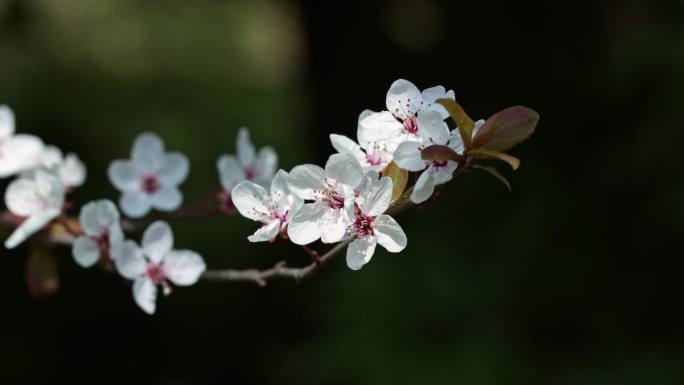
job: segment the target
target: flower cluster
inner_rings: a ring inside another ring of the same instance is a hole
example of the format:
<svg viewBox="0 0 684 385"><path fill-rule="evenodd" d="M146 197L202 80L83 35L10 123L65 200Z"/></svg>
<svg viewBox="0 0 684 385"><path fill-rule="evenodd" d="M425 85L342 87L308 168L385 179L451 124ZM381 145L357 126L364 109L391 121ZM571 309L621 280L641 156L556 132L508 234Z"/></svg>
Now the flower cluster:
<svg viewBox="0 0 684 385"><path fill-rule="evenodd" d="M234 155L222 155L216 160L221 191L209 195L210 201L200 200L184 205L180 187L188 177L190 166L188 158L180 152L168 152L162 139L154 133L142 133L134 140L129 159L113 160L107 170L109 180L120 193L118 204L106 199L95 200L82 206L77 220L68 215L67 195L86 181L86 167L76 155L45 144L34 135L16 134L14 114L7 106L0 106L0 178L17 176L5 190L6 211L1 217L4 222L11 222L14 231L5 242L5 248L13 248L42 230L48 239L58 228L70 234L74 261L83 268L98 266L117 272L131 283L135 303L146 313L154 314L159 287L168 296L173 286L191 286L203 277L210 277L203 257L194 251L174 249L174 236L170 225L164 219L179 219L188 211L217 214L239 214L261 225L247 240L251 242L274 242L279 238L304 247L318 266L321 256L308 245L318 241L324 244L343 243L331 249L327 255L346 247L346 263L351 270L359 270L371 260L378 244L391 253L399 253L407 247L407 236L391 214L408 203L421 204L433 196L436 187L451 180L457 171L472 168L481 169L508 183L494 168L472 163L481 158L506 161L515 169L520 164L517 159L503 152L530 137L536 125L539 115L524 107L509 107L486 120L472 121L456 102L454 92L438 86L421 91L409 81L401 79L392 83L385 99L386 110L377 112L366 110L359 115L356 141L343 135L331 134L330 141L335 150L323 167L312 164L297 165L288 171L278 168L278 157L272 147L255 148L247 128L238 129ZM252 269L239 276L263 284L263 279ZM128 238L129 234L146 227L140 244ZM151 219L143 219L154 210L160 211ZM272 276L284 270L271 269L268 274ZM449 128L447 118L454 120L455 127ZM234 270L228 276L237 276Z"/></svg>

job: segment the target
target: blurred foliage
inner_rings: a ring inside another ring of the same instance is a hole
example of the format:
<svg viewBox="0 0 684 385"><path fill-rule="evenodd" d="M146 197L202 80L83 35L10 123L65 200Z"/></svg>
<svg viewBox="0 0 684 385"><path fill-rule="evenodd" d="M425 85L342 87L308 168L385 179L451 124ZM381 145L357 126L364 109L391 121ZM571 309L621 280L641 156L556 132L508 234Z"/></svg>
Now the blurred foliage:
<svg viewBox="0 0 684 385"><path fill-rule="evenodd" d="M452 181L431 204L398 217L410 239L406 252L397 255L381 252L361 272L350 272L341 262L327 267L305 285L279 282L268 288L202 283L161 300L158 314L151 319L136 308L125 283L108 273L78 268L66 248L58 248L61 292L41 302L30 299L24 280L29 247L1 254L4 260L2 346L0 350L0 383L95 382L309 384L463 383L468 384L680 384L684 379L684 316L681 247L684 224L681 104L684 96L684 5L681 1L507 2L412 0L344 3L272 1L1 0L0 5L0 101L15 108L19 131L35 133L64 149L76 151L89 165L89 183L74 195L74 201L117 196L104 175L109 160L127 155L133 136L146 129L163 135L170 149L186 152L192 161L191 176L182 189L188 198L219 188L214 162L221 153L234 152L234 136L241 124L251 127L256 145L274 145L284 169L303 162L322 163L332 150L327 137L333 132L355 137L357 114L365 108L384 109L384 96L391 81L402 76L423 88L439 84L455 89L458 100L475 120L510 105L526 105L541 113L540 127L530 140L510 152L523 161L518 172L498 168L514 187L510 194L485 172L471 173ZM250 246L245 239L255 225L233 216L202 223L174 223L177 245L198 250L212 267L268 266L283 257L293 264L307 263L307 254L284 243Z"/></svg>

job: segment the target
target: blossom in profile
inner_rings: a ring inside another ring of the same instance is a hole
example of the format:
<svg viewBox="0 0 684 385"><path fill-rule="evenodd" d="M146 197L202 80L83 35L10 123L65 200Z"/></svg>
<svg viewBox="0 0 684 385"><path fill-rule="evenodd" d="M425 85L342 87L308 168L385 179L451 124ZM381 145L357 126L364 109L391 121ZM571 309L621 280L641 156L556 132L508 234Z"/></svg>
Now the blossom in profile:
<svg viewBox="0 0 684 385"><path fill-rule="evenodd" d="M158 287L161 287L167 296L171 291L171 283L177 286L190 286L197 282L202 274L206 269L206 265L203 259L198 253L188 250L173 250L174 240L172 230L166 222L158 221L151 224L144 232L141 247L135 242L128 240L114 247L112 251L112 257L119 273L125 278L133 281L133 295L135 303L146 313L151 314L155 313Z"/></svg>
<svg viewBox="0 0 684 385"><path fill-rule="evenodd" d="M85 182L87 174L86 167L76 154L68 153L65 157L61 150L55 146L49 145L44 147L38 157L38 166L55 172L60 178L67 191L81 186ZM28 173L32 172L31 169Z"/></svg>
<svg viewBox="0 0 684 385"><path fill-rule="evenodd" d="M43 149L44 145L42 141L36 136L24 134L15 134L15 118L12 110L7 105L0 105L0 178L8 177L36 167L38 164L38 158Z"/></svg>
<svg viewBox="0 0 684 385"><path fill-rule="evenodd" d="M354 212L355 189L362 183L364 176L363 170L355 158L348 154L333 154L328 160L324 170L318 166L309 164L297 166L289 173L288 184L290 190L302 199L310 202L303 205L292 218L288 226L288 235L295 244L305 245L313 242L320 238L323 243L335 243L343 239Z"/></svg>
<svg viewBox="0 0 684 385"><path fill-rule="evenodd" d="M79 221L83 230L84 234L76 238L72 248L72 252L75 262L85 268L91 267L99 260L104 257L112 257L111 250L124 240L124 234L120 222L120 215L114 203L108 200L100 200L91 202L83 206L80 212Z"/></svg>
<svg viewBox="0 0 684 385"><path fill-rule="evenodd" d="M236 155L222 155L217 162L217 166L221 184L226 194L225 201L228 210L234 210L230 196L233 188L243 181L251 181L265 188L269 186L274 175L277 169L278 161L277 155L273 148L269 146L261 148L257 153L254 145L251 141L249 131L246 127L242 127L238 132L236 143Z"/></svg>
<svg viewBox="0 0 684 385"><path fill-rule="evenodd" d="M5 242L5 247L9 249L15 248L29 237L40 230L61 214L64 203L65 189L60 179L53 171L38 169L29 176L16 179L10 183L5 193L5 203L10 212L19 217L23 218L22 222Z"/></svg>
<svg viewBox="0 0 684 385"><path fill-rule="evenodd" d="M372 186L367 187L363 202L358 206L349 229L354 239L347 248L346 259L348 267L353 270L359 270L370 261L378 243L390 252L395 253L401 252L407 246L407 238L403 230L391 216L385 214L391 202L392 196L392 181L388 176L374 181Z"/></svg>
<svg viewBox="0 0 684 385"><path fill-rule="evenodd" d="M108 175L111 182L122 194L119 200L119 205L124 214L133 218L139 218L144 216L152 209L168 212L175 210L182 204L183 196L178 186L186 180L189 170L189 162L184 154L177 152L166 152L164 144L160 137L153 133L142 133L135 139L130 160L116 160L111 163L108 169Z"/></svg>
<svg viewBox="0 0 684 385"><path fill-rule="evenodd" d="M448 118L448 113L436 100L443 98L455 99L454 91L447 91L442 85L426 89L422 92L412 83L402 78L392 83L386 97L386 106L387 110L373 113L366 113L359 122L358 129L358 137L359 143L373 144L383 146L389 153L393 153L397 146L406 141L420 141L420 132L421 126L417 118L424 112L435 111L444 119Z"/></svg>
<svg viewBox="0 0 684 385"><path fill-rule="evenodd" d="M231 195L234 205L243 217L256 221L261 222L263 226L247 239L251 242L273 241L280 233L284 232L290 219L304 202L289 190L287 183L288 173L283 170L279 170L271 182L270 193L258 184L248 181L241 182L234 188Z"/></svg>

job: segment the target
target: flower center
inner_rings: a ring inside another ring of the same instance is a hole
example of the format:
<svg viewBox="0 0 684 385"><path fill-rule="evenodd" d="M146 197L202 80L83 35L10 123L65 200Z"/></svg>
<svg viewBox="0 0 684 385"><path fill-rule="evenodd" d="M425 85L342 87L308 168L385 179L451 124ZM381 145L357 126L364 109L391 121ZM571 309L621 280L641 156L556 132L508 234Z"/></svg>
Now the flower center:
<svg viewBox="0 0 684 385"><path fill-rule="evenodd" d="M374 234L373 225L374 221L374 217L368 216L360 213L356 214L353 225L354 231L360 236L370 236Z"/></svg>
<svg viewBox="0 0 684 385"><path fill-rule="evenodd" d="M161 184L156 176L152 175L148 175L143 178L142 184L142 188L145 193L149 195L153 194L158 191L161 187Z"/></svg>
<svg viewBox="0 0 684 385"><path fill-rule="evenodd" d="M249 167L245 169L245 178L250 181L254 180L256 176L256 171L251 167Z"/></svg>
<svg viewBox="0 0 684 385"><path fill-rule="evenodd" d="M99 236L93 238L97 246L97 247L101 253L108 253L110 249L110 241L109 234L108 230L103 231Z"/></svg>
<svg viewBox="0 0 684 385"><path fill-rule="evenodd" d="M165 275L163 267L161 264L153 263L149 263L147 269L146 274L155 285L160 285L164 283L165 279Z"/></svg>
<svg viewBox="0 0 684 385"><path fill-rule="evenodd" d="M447 165L447 161L433 161L432 163L432 167L436 168L440 168L448 166Z"/></svg>
<svg viewBox="0 0 684 385"><path fill-rule="evenodd" d="M417 121L415 116L411 116L403 122L403 129L408 133L413 135L417 135L418 129Z"/></svg>
<svg viewBox="0 0 684 385"><path fill-rule="evenodd" d="M345 200L343 195L333 189L328 189L325 191L325 195L324 199L330 208L337 209L344 208L345 204Z"/></svg>

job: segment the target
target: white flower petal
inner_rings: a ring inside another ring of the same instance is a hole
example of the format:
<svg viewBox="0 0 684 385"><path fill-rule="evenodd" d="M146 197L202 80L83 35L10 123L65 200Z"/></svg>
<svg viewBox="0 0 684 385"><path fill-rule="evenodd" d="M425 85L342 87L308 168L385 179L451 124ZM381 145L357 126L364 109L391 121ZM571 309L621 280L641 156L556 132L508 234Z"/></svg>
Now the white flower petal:
<svg viewBox="0 0 684 385"><path fill-rule="evenodd" d="M46 210L37 212L28 217L26 220L19 225L5 242L4 246L8 249L13 249L35 233L39 231L52 220L60 215L61 209L51 208Z"/></svg>
<svg viewBox="0 0 684 385"><path fill-rule="evenodd" d="M247 127L242 127L239 131L237 136L236 143L236 149L237 159L239 163L243 169L253 166L255 160L255 156L256 152L254 146L251 141L249 131Z"/></svg>
<svg viewBox="0 0 684 385"><path fill-rule="evenodd" d="M72 248L72 252L75 262L83 268L88 268L94 265L100 259L100 251L95 241L86 236L79 236L74 242Z"/></svg>
<svg viewBox="0 0 684 385"><path fill-rule="evenodd" d="M422 138L425 145L438 144L443 145L448 143L450 138L448 127L437 111L427 111L422 113L417 117L418 133Z"/></svg>
<svg viewBox="0 0 684 385"><path fill-rule="evenodd" d="M129 280L134 280L144 275L147 269L147 262L144 257L143 250L133 241L128 240L112 247L111 256L120 275Z"/></svg>
<svg viewBox="0 0 684 385"><path fill-rule="evenodd" d="M0 178L4 178L33 168L38 166L38 161L39 155L43 150L43 142L38 138L32 135L24 135L22 134L0 141Z"/></svg>
<svg viewBox="0 0 684 385"><path fill-rule="evenodd" d="M257 158L254 170L255 176L255 182L260 184L263 186L268 186L272 179L276 170L277 170L278 160L275 150L271 147L265 147L260 149Z"/></svg>
<svg viewBox="0 0 684 385"><path fill-rule="evenodd" d="M127 216L133 218L140 218L146 215L152 207L152 201L149 195L142 192L134 191L125 191L120 198L119 203L122 212Z"/></svg>
<svg viewBox="0 0 684 385"><path fill-rule="evenodd" d="M338 183L344 184L353 188L357 187L362 182L364 174L363 170L355 158L348 154L337 153L330 156L325 167L325 172L328 179L332 179Z"/></svg>
<svg viewBox="0 0 684 385"><path fill-rule="evenodd" d="M217 162L217 166L221 184L225 191L229 192L239 183L245 179L245 173L235 157L231 155L222 155Z"/></svg>
<svg viewBox="0 0 684 385"><path fill-rule="evenodd" d="M110 258L113 259L111 252L112 248L125 241L125 235L121 226L119 222L118 222L110 226L108 230L109 234L110 252Z"/></svg>
<svg viewBox="0 0 684 385"><path fill-rule="evenodd" d="M422 155L421 153L423 145L417 142L404 142L398 146L393 155L394 161L400 168L410 171L419 171L425 169L427 165L426 161L422 159Z"/></svg>
<svg viewBox="0 0 684 385"><path fill-rule="evenodd" d="M136 165L141 169L151 173L156 173L160 168L164 161L164 155L165 147L163 141L156 133L146 132L136 136L131 153L131 158Z"/></svg>
<svg viewBox="0 0 684 385"><path fill-rule="evenodd" d="M172 249L174 240L172 229L168 223L163 221L156 221L149 226L144 232L142 242L142 246L144 253L150 261L157 263L161 262L165 255Z"/></svg>
<svg viewBox="0 0 684 385"><path fill-rule="evenodd" d="M379 180L377 188L373 188L372 194L371 194L365 198L362 208L363 213L369 216L376 216L384 213L388 208L391 202L393 189L393 184L391 178L387 177L384 177Z"/></svg>
<svg viewBox="0 0 684 385"><path fill-rule="evenodd" d="M248 236L248 240L251 242L258 242L271 241L275 239L278 235L280 230L281 224L280 220L276 219L266 224L261 227L252 235Z"/></svg>
<svg viewBox="0 0 684 385"><path fill-rule="evenodd" d="M374 233L378 243L390 252L395 253L402 251L407 246L407 238L403 230L397 222L391 217L387 215L381 215L376 217L374 223Z"/></svg>
<svg viewBox="0 0 684 385"><path fill-rule="evenodd" d="M374 111L369 109L366 109L359 114L358 120L357 122L359 123L364 119L369 116L377 112Z"/></svg>
<svg viewBox="0 0 684 385"><path fill-rule="evenodd" d="M177 186L183 182L184 182L188 175L190 166L188 158L184 154L177 152L173 152L163 155L163 162L157 174L160 180L166 185L173 186Z"/></svg>
<svg viewBox="0 0 684 385"><path fill-rule="evenodd" d="M290 194L287 181L289 174L283 170L279 170L274 177L271 182L270 191L272 199L278 202L283 199L286 195Z"/></svg>
<svg viewBox="0 0 684 385"><path fill-rule="evenodd" d="M391 85L386 98L386 106L389 112L400 119L405 120L414 115L421 110L423 101L421 93L413 83L403 79L398 79Z"/></svg>
<svg viewBox="0 0 684 385"><path fill-rule="evenodd" d="M436 86L424 90L422 93L423 100L426 105L427 110L437 111L444 120L450 116L448 112L440 103L435 103L437 99L450 99L455 100L455 96L453 91L446 92L445 88L442 86Z"/></svg>
<svg viewBox="0 0 684 385"><path fill-rule="evenodd" d="M358 125L357 135L359 143L363 148L372 148L374 144L381 144L385 146L388 152L392 152L403 138L403 127L402 123L398 121L394 115L387 111L374 113L361 120Z"/></svg>
<svg viewBox="0 0 684 385"><path fill-rule="evenodd" d="M350 221L348 212L343 209L328 209L320 219L319 224L321 231L321 241L324 243L335 243L341 241L346 233Z"/></svg>
<svg viewBox="0 0 684 385"><path fill-rule="evenodd" d="M15 119L14 114L10 107L6 105L0 105L0 141L10 138L15 132Z"/></svg>
<svg viewBox="0 0 684 385"><path fill-rule="evenodd" d="M44 205L42 198L38 193L35 182L31 179L19 178L21 179L16 179L10 183L5 192L5 203L8 209L14 214L21 217L25 217L41 210Z"/></svg>
<svg viewBox="0 0 684 385"><path fill-rule="evenodd" d="M69 153L63 160L58 167L58 173L64 185L68 187L79 187L85 182L87 174L86 168L84 164L75 153Z"/></svg>
<svg viewBox="0 0 684 385"><path fill-rule="evenodd" d="M173 250L168 253L164 259L163 269L166 277L177 286L187 286L192 285L198 281L201 275L206 269L206 265L202 257L196 252L188 250Z"/></svg>
<svg viewBox="0 0 684 385"><path fill-rule="evenodd" d="M359 237L349 244L346 254L346 259L348 267L353 270L359 270L370 261L374 253L376 245L376 239L372 236L366 237Z"/></svg>
<svg viewBox="0 0 684 385"><path fill-rule="evenodd" d="M90 202L82 207L79 217L79 221L85 233L90 236L98 236L104 231L109 229L113 224L118 224L120 217L117 209L113 202L106 200L99 200Z"/></svg>
<svg viewBox="0 0 684 385"><path fill-rule="evenodd" d="M288 228L288 235L292 242L299 245L305 245L313 242L321 237L321 228L319 225L320 218L324 215L327 208L324 204L318 203L311 203L309 204L304 204L297 212L293 218L289 221Z"/></svg>
<svg viewBox="0 0 684 385"><path fill-rule="evenodd" d="M458 163L454 161L447 161L447 165L442 167L432 167L432 177L434 181L435 186L446 183L452 179L454 171L458 168Z"/></svg>
<svg viewBox="0 0 684 385"><path fill-rule="evenodd" d="M268 194L264 188L259 185L249 181L243 181L234 188L231 193L231 197L234 205L238 210L242 216L255 221L262 221L265 219L270 219L270 210L267 204Z"/></svg>
<svg viewBox="0 0 684 385"><path fill-rule="evenodd" d="M432 173L430 169L424 171L417 180L410 198L411 201L417 204L421 203L425 201L432 196L435 187L434 180L432 177Z"/></svg>
<svg viewBox="0 0 684 385"><path fill-rule="evenodd" d="M325 180L326 174L324 170L318 166L314 165L307 164L294 167L291 171L288 177L288 189L303 199L311 200L315 198L315 191L324 188L326 184Z"/></svg>
<svg viewBox="0 0 684 385"><path fill-rule="evenodd" d="M183 199L183 194L177 187L168 185L161 188L151 196L151 202L153 207L158 210L168 212L173 211L177 209L181 206Z"/></svg>
<svg viewBox="0 0 684 385"><path fill-rule="evenodd" d="M136 279L133 285L133 296L136 303L142 310L151 315L155 313L156 308L157 288L151 280L145 277L141 277Z"/></svg>
<svg viewBox="0 0 684 385"><path fill-rule="evenodd" d="M134 162L129 160L113 160L108 167L108 176L111 183L120 191L136 191L140 189L141 179L143 175L140 169L136 166Z"/></svg>
<svg viewBox="0 0 684 385"><path fill-rule="evenodd" d="M351 139L343 135L331 134L330 139L332 145L338 153L345 153L353 156L361 164L366 164L366 153L362 149L360 145L355 142Z"/></svg>

